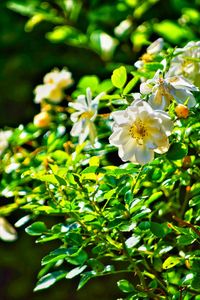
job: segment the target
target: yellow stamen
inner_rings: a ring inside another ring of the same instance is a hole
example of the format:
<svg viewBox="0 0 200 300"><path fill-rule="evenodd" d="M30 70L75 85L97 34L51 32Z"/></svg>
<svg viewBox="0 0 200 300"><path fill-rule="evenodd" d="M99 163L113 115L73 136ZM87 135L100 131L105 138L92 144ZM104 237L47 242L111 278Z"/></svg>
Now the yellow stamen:
<svg viewBox="0 0 200 300"><path fill-rule="evenodd" d="M139 145L143 145L143 141L146 136L148 136L148 132L147 128L141 120L137 120L129 129L129 132L132 138L136 139L136 140Z"/></svg>
<svg viewBox="0 0 200 300"><path fill-rule="evenodd" d="M85 112L81 114L80 118L83 119L91 119L93 117L94 113L90 111L86 112Z"/></svg>
<svg viewBox="0 0 200 300"><path fill-rule="evenodd" d="M142 55L141 60L145 63L147 63L153 61L153 58L151 54L146 53Z"/></svg>

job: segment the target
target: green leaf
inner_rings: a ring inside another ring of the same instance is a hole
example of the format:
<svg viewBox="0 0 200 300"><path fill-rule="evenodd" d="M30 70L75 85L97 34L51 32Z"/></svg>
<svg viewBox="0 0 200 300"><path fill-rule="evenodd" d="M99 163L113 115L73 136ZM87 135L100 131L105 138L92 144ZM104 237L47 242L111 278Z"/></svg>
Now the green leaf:
<svg viewBox="0 0 200 300"><path fill-rule="evenodd" d="M186 28L186 27L181 26L175 22L170 20L165 20L159 23L155 24L154 25L154 29L159 35L163 36L166 40L176 44L182 42L180 41L185 40L186 35L188 39L191 40L195 37L194 36L191 30L187 29ZM174 34L169 34L169 33L173 33Z"/></svg>
<svg viewBox="0 0 200 300"><path fill-rule="evenodd" d="M88 257L87 253L83 250L81 248L78 252L70 256L66 257L66 261L74 265L80 265L84 264Z"/></svg>
<svg viewBox="0 0 200 300"><path fill-rule="evenodd" d="M51 152L51 157L57 161L59 162L63 162L68 159L68 155L69 156L65 151L59 150L54 151L52 154Z"/></svg>
<svg viewBox="0 0 200 300"><path fill-rule="evenodd" d="M87 262L92 268L94 271L98 273L98 272L102 272L104 270L104 266L101 262L96 259L92 258L90 258Z"/></svg>
<svg viewBox="0 0 200 300"><path fill-rule="evenodd" d="M82 32L71 26L66 25L62 26L59 26L55 27L53 31L46 34L47 39L55 43L65 41L67 44L75 46L78 45L85 45L87 42L87 37Z"/></svg>
<svg viewBox="0 0 200 300"><path fill-rule="evenodd" d="M177 240L177 244L182 246L186 245L190 245L195 242L196 239L192 236L190 235L182 235L178 237Z"/></svg>
<svg viewBox="0 0 200 300"><path fill-rule="evenodd" d="M179 257L171 256L169 257L164 261L163 266L162 264L163 269L168 269L172 268L176 265L180 263L181 259Z"/></svg>
<svg viewBox="0 0 200 300"><path fill-rule="evenodd" d="M198 196L193 197L189 202L189 205L192 206L200 205L200 197Z"/></svg>
<svg viewBox="0 0 200 300"><path fill-rule="evenodd" d="M67 242L70 242L75 245L79 245L78 246L82 244L83 240L82 235L78 233L74 232L69 232L66 236L66 237Z"/></svg>
<svg viewBox="0 0 200 300"><path fill-rule="evenodd" d="M157 181L161 179L162 175L162 171L158 168L156 168L156 170L155 168L151 177L153 181Z"/></svg>
<svg viewBox="0 0 200 300"><path fill-rule="evenodd" d="M43 258L41 264L43 265L41 266L51 263L55 263L60 260L66 258L69 254L70 256L70 251L68 249L64 248L59 248L52 252L48 255Z"/></svg>
<svg viewBox="0 0 200 300"><path fill-rule="evenodd" d="M134 76L128 83L125 87L123 91L124 96L125 95L127 94L132 90L139 80L139 76Z"/></svg>
<svg viewBox="0 0 200 300"><path fill-rule="evenodd" d="M182 281L182 285L187 285L191 284L192 279L194 278L194 274L192 273L187 274L185 277L184 277Z"/></svg>
<svg viewBox="0 0 200 300"><path fill-rule="evenodd" d="M65 278L65 277L67 273L66 271L60 270L61 271L57 271L50 273L46 274L45 276L41 277L37 283L35 288L34 291L37 291L49 288L51 286L56 282L61 279Z"/></svg>
<svg viewBox="0 0 200 300"><path fill-rule="evenodd" d="M139 224L138 226L140 230L146 230L150 229L150 222L148 221L144 221L140 223Z"/></svg>
<svg viewBox="0 0 200 300"><path fill-rule="evenodd" d="M145 69L148 73L148 71L152 72L156 72L158 69L162 70L164 66L160 63L154 62L148 62L150 63L146 63L145 65Z"/></svg>
<svg viewBox="0 0 200 300"><path fill-rule="evenodd" d="M54 175L53 174L41 175L34 174L34 176L31 176L34 178L45 182L50 183L54 185L58 184L58 182Z"/></svg>
<svg viewBox="0 0 200 300"><path fill-rule="evenodd" d="M194 183L191 188L191 192L192 196L200 195L200 182L196 182L198 183Z"/></svg>
<svg viewBox="0 0 200 300"><path fill-rule="evenodd" d="M104 194L103 198L107 200L110 200L115 193L116 193L116 189L112 189L110 190Z"/></svg>
<svg viewBox="0 0 200 300"><path fill-rule="evenodd" d="M98 166L90 166L86 168L80 173L83 174L94 173L95 174L98 169Z"/></svg>
<svg viewBox="0 0 200 300"><path fill-rule="evenodd" d="M117 284L120 290L125 293L129 293L134 291L134 287L133 286L128 280L122 279L121 280L117 282Z"/></svg>
<svg viewBox="0 0 200 300"><path fill-rule="evenodd" d="M26 22L25 27L25 31L28 32L32 31L35 26L44 20L45 20L45 16L41 13L35 13L33 17L32 17Z"/></svg>
<svg viewBox="0 0 200 300"><path fill-rule="evenodd" d="M125 85L127 79L127 75L126 68L123 66L120 67L114 70L112 75L111 78L112 82L114 86L120 89Z"/></svg>
<svg viewBox="0 0 200 300"><path fill-rule="evenodd" d="M46 226L43 222L36 222L34 223L25 229L26 232L30 235L31 235L35 236L40 235L48 230Z"/></svg>
<svg viewBox="0 0 200 300"><path fill-rule="evenodd" d="M94 166L99 167L100 162L100 158L98 156L94 156L90 158L89 162L89 166Z"/></svg>
<svg viewBox="0 0 200 300"><path fill-rule="evenodd" d="M110 79L106 79L100 83L97 88L97 92L99 93L104 92L109 92L113 90L113 85L111 80Z"/></svg>
<svg viewBox="0 0 200 300"><path fill-rule="evenodd" d="M96 76L93 75L89 76L85 76L81 78L78 84L78 88L84 90L84 91L89 87L92 91L96 91L98 87L99 83L99 78Z"/></svg>
<svg viewBox="0 0 200 300"><path fill-rule="evenodd" d="M54 175L56 179L59 184L59 185L63 186L61 185L66 186L67 183L66 182L63 178L57 175Z"/></svg>
<svg viewBox="0 0 200 300"><path fill-rule="evenodd" d="M140 219L151 212L152 211L148 208L145 208L141 210L142 211L136 214L136 215L132 217L132 220L136 220Z"/></svg>
<svg viewBox="0 0 200 300"><path fill-rule="evenodd" d="M148 205L150 204L161 197L163 194L163 192L159 191L160 192L153 193L146 202Z"/></svg>
<svg viewBox="0 0 200 300"><path fill-rule="evenodd" d="M29 5L28 6L26 2L26 4L18 3L18 1L8 1L7 3L7 7L12 10L21 14L25 16L30 16L34 14L35 12L35 6L31 4Z"/></svg>
<svg viewBox="0 0 200 300"><path fill-rule="evenodd" d="M186 145L181 143L173 143L170 147L168 152L167 153L167 158L170 160L176 160L181 159L187 155L188 151L188 149Z"/></svg>
<svg viewBox="0 0 200 300"><path fill-rule="evenodd" d="M191 287L195 289L200 290L200 273L196 273L193 278L191 283Z"/></svg>
<svg viewBox="0 0 200 300"><path fill-rule="evenodd" d="M160 224L155 222L150 222L150 229L153 234L160 238L163 238L166 234L165 230L164 229L164 224Z"/></svg>
<svg viewBox="0 0 200 300"><path fill-rule="evenodd" d="M194 257L196 258L192 259L192 271L195 272L199 273L200 275L200 258L198 257Z"/></svg>
<svg viewBox="0 0 200 300"><path fill-rule="evenodd" d="M83 265L82 267L77 267L68 272L66 276L66 279L71 279L80 274L87 268L87 265Z"/></svg>
<svg viewBox="0 0 200 300"><path fill-rule="evenodd" d="M77 290L81 289L90 279L95 277L96 273L95 271L90 271L88 272L87 272L81 275L81 279L78 286Z"/></svg>

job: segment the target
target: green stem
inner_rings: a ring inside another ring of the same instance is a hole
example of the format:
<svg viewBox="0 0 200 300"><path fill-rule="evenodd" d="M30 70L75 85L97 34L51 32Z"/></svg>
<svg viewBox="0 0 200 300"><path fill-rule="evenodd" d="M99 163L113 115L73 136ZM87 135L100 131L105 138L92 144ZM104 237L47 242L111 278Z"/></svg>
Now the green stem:
<svg viewBox="0 0 200 300"><path fill-rule="evenodd" d="M144 166L140 166L142 167L140 168L138 173L136 177L133 185L132 186L132 192L133 194L137 194L138 190L137 191L138 181L140 176L142 172Z"/></svg>
<svg viewBox="0 0 200 300"><path fill-rule="evenodd" d="M148 289L146 284L145 280L141 271L135 262L130 255L128 250L126 246L124 237L119 230L120 238L121 236L121 240L123 247L123 249L130 263L133 267L134 270L138 276L139 279L145 291L146 290Z"/></svg>
<svg viewBox="0 0 200 300"><path fill-rule="evenodd" d="M187 206L189 201L189 194L186 190L186 193L184 201L182 205L181 212L180 211L180 216L183 217Z"/></svg>
<svg viewBox="0 0 200 300"><path fill-rule="evenodd" d="M149 272L153 274L158 283L165 293L166 294L168 293L167 288L166 288L164 283L161 278L160 278L158 274L153 268L153 267L148 264L147 260L143 257L143 260L146 267Z"/></svg>

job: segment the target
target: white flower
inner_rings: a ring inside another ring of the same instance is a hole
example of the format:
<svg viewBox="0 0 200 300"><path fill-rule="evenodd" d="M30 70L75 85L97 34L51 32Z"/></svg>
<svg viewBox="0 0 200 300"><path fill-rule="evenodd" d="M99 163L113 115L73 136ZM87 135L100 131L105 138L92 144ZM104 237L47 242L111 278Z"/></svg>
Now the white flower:
<svg viewBox="0 0 200 300"><path fill-rule="evenodd" d="M86 92L86 96L82 95L78 96L77 101L74 103L68 103L70 104L68 105L78 111L71 114L71 119L74 124L70 133L71 133L72 136L78 136L79 138L79 143L82 144L88 136L88 134L93 145L96 137L96 129L94 123L93 123L97 115L98 105L100 98L106 93L101 93L92 100L92 97L90 88L87 88Z"/></svg>
<svg viewBox="0 0 200 300"><path fill-rule="evenodd" d="M198 89L192 84L184 78L180 76L175 76L171 77L163 78L162 74L160 70L158 70L153 78L148 80L140 85L140 94L151 94L150 99L149 97L149 102L154 109L161 109L163 110L167 108L173 98L179 103L184 104L186 101L189 108L196 105L196 101L191 91L197 91Z"/></svg>
<svg viewBox="0 0 200 300"><path fill-rule="evenodd" d="M47 73L44 77L44 83L47 84L56 84L54 85L58 88L65 88L73 83L72 75L71 72L69 72L67 68L63 68L60 72L59 69L56 68L49 73Z"/></svg>
<svg viewBox="0 0 200 300"><path fill-rule="evenodd" d="M168 137L171 133L172 128L173 124L168 114L162 111L157 111L153 110L151 106L146 102L142 100L136 100L125 110L113 112L111 115L114 120L113 128L113 132L109 139L109 143L119 148L118 154L123 161L130 161L134 163L138 163L142 165L147 163L153 160L154 156L154 152L162 154L168 151L169 145Z"/></svg>
<svg viewBox="0 0 200 300"><path fill-rule="evenodd" d="M8 147L9 143L8 145L8 140L12 134L12 131L10 130L5 131L1 130L0 133L0 155L2 154L4 150Z"/></svg>
<svg viewBox="0 0 200 300"><path fill-rule="evenodd" d="M13 226L9 223L8 222L5 218L1 217L0 218L0 239L4 240L5 241L12 242L10 241L15 241L17 238L17 233Z"/></svg>
<svg viewBox="0 0 200 300"><path fill-rule="evenodd" d="M173 54L177 55L171 60L171 64L168 72L169 76L180 75L181 75L188 79L194 84L199 87L200 87L200 41L197 42L191 41L185 47L176 49Z"/></svg>
<svg viewBox="0 0 200 300"><path fill-rule="evenodd" d="M42 85L38 85L35 89L34 91L35 95L35 103L40 103L44 100L47 99L51 101L51 102L58 103L62 100L63 96L63 94L62 89L58 88L57 87L56 85L52 84L46 84Z"/></svg>
<svg viewBox="0 0 200 300"><path fill-rule="evenodd" d="M49 73L47 73L44 77L43 82L44 80L44 84L40 85L37 86L34 91L35 95L35 100L34 98L35 103L40 103L44 100L47 99L52 102L54 103L58 103L62 100L64 95L63 92L64 88L68 87L69 86L73 83L73 78L72 80L71 74L65 67L64 69L60 71L57 69L55 69Z"/></svg>
<svg viewBox="0 0 200 300"><path fill-rule="evenodd" d="M153 42L147 49L146 53L142 55L141 59L139 60L134 64L136 68L141 69L144 65L145 63L152 62L155 55L159 53L162 49L164 44L164 40L161 38L159 38Z"/></svg>

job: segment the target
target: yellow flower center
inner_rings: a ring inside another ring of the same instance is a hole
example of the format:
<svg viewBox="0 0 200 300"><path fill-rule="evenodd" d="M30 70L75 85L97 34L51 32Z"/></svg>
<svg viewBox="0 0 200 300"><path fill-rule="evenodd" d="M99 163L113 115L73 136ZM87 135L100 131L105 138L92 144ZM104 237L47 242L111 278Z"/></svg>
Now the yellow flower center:
<svg viewBox="0 0 200 300"><path fill-rule="evenodd" d="M160 99L162 96L166 98L165 99L167 100L167 106L168 106L173 98L173 97L170 92L170 86L166 87L168 86L164 86L164 82L162 78L160 78L159 81L158 95L160 95L157 97L158 99L156 100L162 100ZM160 96L161 96L160 98L159 96Z"/></svg>
<svg viewBox="0 0 200 300"><path fill-rule="evenodd" d="M148 136L148 132L147 128L144 123L140 120L138 120L131 126L130 126L129 130L129 134L130 134L132 138L136 139L136 140L139 145L143 145L143 141L146 136Z"/></svg>
<svg viewBox="0 0 200 300"><path fill-rule="evenodd" d="M91 119L93 117L94 113L91 111L87 111L89 112L85 112L81 114L80 118L83 119Z"/></svg>
<svg viewBox="0 0 200 300"><path fill-rule="evenodd" d="M142 55L141 60L145 63L147 63L153 61L153 58L151 54L146 53Z"/></svg>

